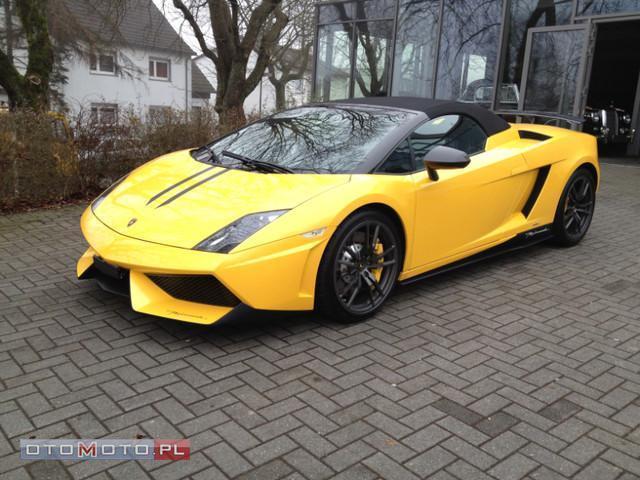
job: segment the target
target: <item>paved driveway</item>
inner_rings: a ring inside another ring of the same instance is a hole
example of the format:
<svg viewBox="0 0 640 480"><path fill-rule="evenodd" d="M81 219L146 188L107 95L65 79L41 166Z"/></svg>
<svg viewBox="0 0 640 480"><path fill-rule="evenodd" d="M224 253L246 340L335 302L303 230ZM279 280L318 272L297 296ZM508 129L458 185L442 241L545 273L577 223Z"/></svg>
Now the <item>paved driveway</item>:
<svg viewBox="0 0 640 480"><path fill-rule="evenodd" d="M201 328L133 313L124 300L103 293L92 283L80 283L74 279L74 262L84 247L78 230L79 207L0 217L0 477L5 478L182 478L207 479L243 476L249 478L339 478L536 479L574 478L599 480L640 478L640 168L607 164L594 223L584 243L568 251L543 245L399 290L383 312L369 322L353 326L336 325L311 316L246 313L224 326ZM21 463L16 452L20 438L94 438L99 437L132 438L137 436L190 439L193 445L190 462L151 462Z"/></svg>

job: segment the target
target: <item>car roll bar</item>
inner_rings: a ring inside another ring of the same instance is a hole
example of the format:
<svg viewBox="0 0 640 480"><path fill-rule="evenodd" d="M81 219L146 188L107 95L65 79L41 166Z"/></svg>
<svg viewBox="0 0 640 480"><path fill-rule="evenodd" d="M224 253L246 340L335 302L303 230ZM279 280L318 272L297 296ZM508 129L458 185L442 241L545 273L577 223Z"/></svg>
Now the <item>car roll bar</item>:
<svg viewBox="0 0 640 480"><path fill-rule="evenodd" d="M584 118L568 115L556 113L540 111L529 111L507 110L497 110L493 112L502 117L508 116L513 117L522 117L545 118L552 120L557 120L564 121L576 127L581 125L585 122Z"/></svg>

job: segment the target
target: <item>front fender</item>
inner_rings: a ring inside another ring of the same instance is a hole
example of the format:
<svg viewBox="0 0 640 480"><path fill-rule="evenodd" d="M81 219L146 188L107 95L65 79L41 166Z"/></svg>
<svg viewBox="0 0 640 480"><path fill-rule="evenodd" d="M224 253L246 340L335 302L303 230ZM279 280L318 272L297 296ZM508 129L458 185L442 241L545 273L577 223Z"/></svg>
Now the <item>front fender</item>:
<svg viewBox="0 0 640 480"><path fill-rule="evenodd" d="M406 258L410 258L415 215L415 187L411 175L377 175L364 174L353 175L351 181L330 190L310 199L283 215L271 224L256 233L244 242L234 252L296 236L309 232L325 229L323 236L328 241L329 235L349 216L354 212L369 205L382 204L396 212L404 230Z"/></svg>

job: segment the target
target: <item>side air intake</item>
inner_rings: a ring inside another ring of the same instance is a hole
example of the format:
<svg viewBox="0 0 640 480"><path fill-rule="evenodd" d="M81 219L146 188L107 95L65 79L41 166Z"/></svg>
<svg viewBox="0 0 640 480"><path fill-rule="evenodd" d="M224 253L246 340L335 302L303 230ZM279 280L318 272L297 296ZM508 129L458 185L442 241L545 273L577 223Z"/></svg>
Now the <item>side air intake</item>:
<svg viewBox="0 0 640 480"><path fill-rule="evenodd" d="M519 135L521 139L526 139L538 141L542 142L547 140L551 138L550 136L542 134L537 132L526 130L519 130Z"/></svg>
<svg viewBox="0 0 640 480"><path fill-rule="evenodd" d="M522 210L523 216L528 217L536 202L547 179L549 172L550 168L551 167L547 165L539 169L534 185L529 197Z"/></svg>

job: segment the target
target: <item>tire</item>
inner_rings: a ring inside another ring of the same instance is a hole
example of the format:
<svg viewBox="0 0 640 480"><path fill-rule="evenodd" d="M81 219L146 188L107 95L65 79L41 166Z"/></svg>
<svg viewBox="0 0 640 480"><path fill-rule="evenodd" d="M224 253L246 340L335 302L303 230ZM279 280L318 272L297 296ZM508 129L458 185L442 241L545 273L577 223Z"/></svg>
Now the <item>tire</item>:
<svg viewBox="0 0 640 480"><path fill-rule="evenodd" d="M374 210L362 210L347 218L338 228L326 248L319 268L316 286L316 310L329 319L344 323L352 323L361 321L370 317L380 309L394 288L401 269L404 249L397 225L389 216Z"/></svg>
<svg viewBox="0 0 640 480"><path fill-rule="evenodd" d="M573 173L563 191L556 212L552 229L554 236L553 240L555 244L565 247L574 246L580 242L588 230L592 220L595 206L596 197L595 193L596 181L592 174L586 168L582 168Z"/></svg>

